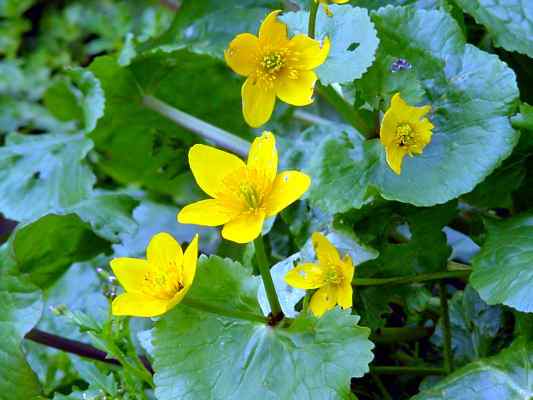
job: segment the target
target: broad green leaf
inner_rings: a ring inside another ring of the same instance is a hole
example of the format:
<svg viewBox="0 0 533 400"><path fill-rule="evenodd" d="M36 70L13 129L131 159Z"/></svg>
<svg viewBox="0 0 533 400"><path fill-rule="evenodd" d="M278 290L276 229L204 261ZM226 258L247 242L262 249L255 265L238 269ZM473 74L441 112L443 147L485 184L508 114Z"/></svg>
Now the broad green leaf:
<svg viewBox="0 0 533 400"><path fill-rule="evenodd" d="M492 346L498 332L503 326L503 308L500 306L489 306L483 301L471 286L467 286L464 291L457 291L449 302L449 309L452 338L452 348L455 365L462 365L492 355L494 351ZM431 341L442 349L444 341L443 340L442 319L441 318Z"/></svg>
<svg viewBox="0 0 533 400"><path fill-rule="evenodd" d="M35 0L0 0L0 16L9 18L10 17L16 17L22 14L36 2Z"/></svg>
<svg viewBox="0 0 533 400"><path fill-rule="evenodd" d="M150 94L181 110L229 131L245 136L249 135L249 129L245 124L241 114L240 79L234 76L224 64L205 55L196 55L185 50L167 52L156 50L144 56L138 56L128 67L120 67L113 56L98 57L89 68L101 82L106 98L105 116L99 120L96 128L91 135L99 154L98 165L102 170L119 182L141 185L151 190L180 197L182 191L187 190L192 179L187 166L187 147L194 141L199 141L198 137L181 128L157 113L142 105L143 95ZM209 79L197 79L200 74Z"/></svg>
<svg viewBox="0 0 533 400"><path fill-rule="evenodd" d="M92 147L91 141L80 135L52 134L34 135L25 135L13 133L7 136L5 144L0 150L0 210L6 217L16 220L27 220L43 214L49 210L65 208L71 206L88 197L95 182L95 178L84 159L87 154Z"/></svg>
<svg viewBox="0 0 533 400"><path fill-rule="evenodd" d="M20 272L29 274L29 278L32 282L41 287L46 287L50 285L66 271L74 262L88 260L103 252L109 252L110 248L109 243L93 233L90 225L83 221L75 214L58 215L50 214L19 228L15 232L11 243L13 255Z"/></svg>
<svg viewBox="0 0 533 400"><path fill-rule="evenodd" d="M30 23L25 19L13 18L14 19L0 20L0 55L3 55L9 58L14 58L19 48L22 35L30 29L31 27Z"/></svg>
<svg viewBox="0 0 533 400"><path fill-rule="evenodd" d="M372 343L368 340L369 330L357 326L358 317L338 309L328 312L320 320L310 316L301 316L292 321L289 327L272 327L266 324L199 311L182 303L156 323L152 339L156 389L158 400L212 398L236 399L257 397L275 399L316 399L331 398L344 399L353 398L350 389L350 377L361 376L368 371L368 364L372 359ZM260 313L257 297L258 281L238 263L216 257L207 258L203 257L200 261L195 282L185 301L200 301L230 310Z"/></svg>
<svg viewBox="0 0 533 400"><path fill-rule="evenodd" d="M477 23L485 26L497 46L502 47L509 51L515 51L533 57L533 3L528 1L516 0L456 0L456 3L467 13L473 16Z"/></svg>
<svg viewBox="0 0 533 400"><path fill-rule="evenodd" d="M322 7L319 11L316 22L316 38L324 40L327 36L331 43L329 55L325 63L316 69L321 82L325 84L350 82L361 77L374 60L379 41L375 28L368 15L367 10L346 5L330 5L329 7L333 15L329 17ZM293 33L302 33L307 34L308 12L285 13L281 18ZM357 29L353 29L356 25Z"/></svg>
<svg viewBox="0 0 533 400"><path fill-rule="evenodd" d="M357 133L350 133L351 128L324 125L325 132L305 155L313 181L309 194L310 201L330 213L343 212L353 207L360 208L378 191L386 200L395 200L419 206L429 206L446 202L470 191L493 171L511 152L520 135L511 126L509 118L515 111L518 95L514 73L495 56L483 52L466 43L456 22L445 12L420 10L388 6L372 14L381 41L376 68L384 68L372 77L395 74L382 60L402 59L409 62L421 87L426 100L414 105L431 104L432 112L429 117L435 126L432 140L421 155L404 158L401 176L396 175L386 163L384 149L377 138L364 142ZM379 100L384 112L389 98Z"/></svg>
<svg viewBox="0 0 533 400"><path fill-rule="evenodd" d="M421 155L404 159L401 176L394 175L382 157L373 172L373 182L379 189L383 197L422 206L427 206L445 202L471 190L498 166L510 153L518 139L518 133L512 129L508 117L514 113L518 94L514 73L495 56L483 52L465 42L458 25L449 15L443 12L387 7L373 14L373 20L376 25L381 42L380 53L407 60L416 72L428 99L421 104L431 104L432 112L430 118L435 126L432 140Z"/></svg>
<svg viewBox="0 0 533 400"><path fill-rule="evenodd" d="M41 294L37 287L20 278L0 273L0 313L2 317L0 321L0 400L27 399L33 399L42 393L36 376L26 361L20 344L25 334L33 328L40 318L43 306Z"/></svg>
<svg viewBox="0 0 533 400"><path fill-rule="evenodd" d="M533 395L533 379L532 375L533 355L533 344L524 338L519 338L508 348L496 355L467 365L441 381L431 388L413 397L412 400L473 400L530 399Z"/></svg>
<svg viewBox="0 0 533 400"><path fill-rule="evenodd" d="M236 35L247 32L257 35L260 23L270 11L265 8L246 8L240 6L236 7L225 7L193 21L192 24L179 31L179 37L172 40L168 46L182 47L186 47L193 52L201 54L208 54L223 60L224 58L224 51Z"/></svg>
<svg viewBox="0 0 533 400"><path fill-rule="evenodd" d="M504 304L524 312L533 312L533 293L531 289L531 282L533 278L533 243L531 239L533 234L533 215L525 214L500 222L488 224L488 233L487 238L480 251L472 260L473 272L470 278L470 283L479 293L482 299L489 304Z"/></svg>
<svg viewBox="0 0 533 400"><path fill-rule="evenodd" d="M138 226L132 217L132 213L138 202L132 198L126 195L107 193L98 194L97 192L87 199L80 202L64 211L66 213L75 213L84 221L90 224L94 232L101 237L111 242L116 243L120 241L120 237L126 235L133 235L137 230Z"/></svg>

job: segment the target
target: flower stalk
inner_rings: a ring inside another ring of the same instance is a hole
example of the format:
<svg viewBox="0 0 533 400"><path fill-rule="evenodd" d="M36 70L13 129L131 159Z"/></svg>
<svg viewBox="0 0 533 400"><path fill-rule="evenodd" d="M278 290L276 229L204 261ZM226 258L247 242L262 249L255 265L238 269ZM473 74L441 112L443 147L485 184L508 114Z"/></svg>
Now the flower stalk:
<svg viewBox="0 0 533 400"><path fill-rule="evenodd" d="M308 31L308 36L313 39L315 38L316 20L319 4L314 0L310 0L310 10L309 14Z"/></svg>
<svg viewBox="0 0 533 400"><path fill-rule="evenodd" d="M467 278L471 272L470 270L454 270L452 271L446 271L416 275L412 276L387 278L356 278L351 281L354 286L370 286L393 285L398 285L416 283L453 278Z"/></svg>
<svg viewBox="0 0 533 400"><path fill-rule="evenodd" d="M262 235L254 240L255 253L258 266L264 285L268 300L270 305L272 317L271 321L275 323L283 318L283 314L271 275L268 260L266 254Z"/></svg>
<svg viewBox="0 0 533 400"><path fill-rule="evenodd" d="M142 100L145 107L154 111L169 119L178 125L196 134L220 147L228 150L241 156L247 156L250 145L249 142L233 134L219 128L199 119L181 111L162 101L150 95L145 95Z"/></svg>

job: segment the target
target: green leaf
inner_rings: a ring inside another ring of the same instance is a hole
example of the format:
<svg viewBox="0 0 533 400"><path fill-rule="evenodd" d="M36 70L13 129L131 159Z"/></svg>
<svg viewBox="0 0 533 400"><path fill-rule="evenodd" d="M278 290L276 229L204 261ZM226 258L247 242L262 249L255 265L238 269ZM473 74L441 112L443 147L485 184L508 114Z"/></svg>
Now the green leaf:
<svg viewBox="0 0 533 400"><path fill-rule="evenodd" d="M533 8L531 2L524 2L520 0L456 0L457 5L461 7L463 11L473 16L478 24L484 25L497 46L502 47L509 51L515 51L533 57Z"/></svg>
<svg viewBox="0 0 533 400"><path fill-rule="evenodd" d="M316 72L323 84L349 82L360 78L374 61L379 42L375 28L365 9L346 5L330 5L329 7L334 16L328 16L322 7L319 9L316 22L316 38L322 40L328 37L331 44L329 55L325 63L317 68ZM288 26L292 33L302 33L307 34L308 12L285 13L281 18ZM354 25L358 29L353 29Z"/></svg>
<svg viewBox="0 0 533 400"><path fill-rule="evenodd" d="M107 193L95 194L89 198L81 201L64 212L68 213L72 212L76 214L84 221L90 224L94 232L99 236L111 242L119 242L121 236L134 234L137 230L138 226L131 216L134 209L138 204L136 200L126 195Z"/></svg>
<svg viewBox="0 0 533 400"><path fill-rule="evenodd" d="M191 176L188 170L186 153L188 145L195 141L199 141L198 137L181 128L157 113L143 106L142 95L150 94L181 110L229 131L245 136L249 135L249 128L245 125L241 113L240 80L221 62L204 55L196 55L185 50L166 52L156 49L144 56L138 56L128 67L120 67L113 56L98 57L89 68L101 82L106 98L105 116L99 120L96 128L91 134L96 149L99 154L98 165L103 171L121 183L134 183L160 193L178 196L184 191L189 192ZM197 79L200 74L209 79Z"/></svg>
<svg viewBox="0 0 533 400"><path fill-rule="evenodd" d="M472 361L475 361L493 354L493 342L499 331L503 326L503 310L501 306L489 306L483 301L471 286L467 286L464 291L459 291L455 293L449 303L449 309L452 338L452 346L454 362L458 365L462 365ZM442 325L442 319L439 319L439 323L435 332L432 338L432 342L442 349L444 343Z"/></svg>
<svg viewBox="0 0 533 400"><path fill-rule="evenodd" d="M383 60L403 59L409 62L417 78L413 81L421 87L406 87L410 96L418 97L422 87L426 99L420 104L431 104L433 110L429 117L435 126L432 140L421 155L404 158L401 176L395 175L386 162L384 149L377 138L364 142L357 133L351 133L349 128L325 125L322 133L303 157L310 159L307 169L314 181L308 195L312 203L331 213L343 212L351 208L361 208L378 191L386 200L395 200L419 206L430 206L446 202L470 191L490 174L511 152L518 141L519 133L512 128L508 117L515 112L518 95L514 73L495 56L485 53L466 43L459 27L451 16L443 12L394 7L384 7L372 15L381 41L376 68L383 68L368 75L373 79L377 76L385 77L395 73ZM382 104L384 112L389 99L378 97L372 104ZM377 85L372 79L365 86Z"/></svg>
<svg viewBox="0 0 533 400"><path fill-rule="evenodd" d="M91 141L80 135L50 134L36 135L22 135L15 132L7 136L4 147L0 148L0 210L6 217L16 220L27 220L43 214L50 210L65 208L71 206L88 197L95 182L95 178L84 159L87 154L92 147Z"/></svg>
<svg viewBox="0 0 533 400"><path fill-rule="evenodd" d="M73 262L88 260L103 252L110 252L109 243L94 234L89 224L85 223L75 214L60 215L50 214L19 228L15 232L11 244L14 258L21 273L28 273L31 281L42 288L50 285L68 269Z"/></svg>
<svg viewBox="0 0 533 400"><path fill-rule="evenodd" d="M267 324L203 312L181 303L172 311L157 322L153 336L156 395L159 400L211 398L236 399L258 397L274 399L316 399L331 398L346 399L351 398L350 381L351 376L361 376L368 371L368 364L372 359L372 343L368 340L369 330L357 326L358 317L336 309L327 313L320 319L309 316L301 316L292 321L289 327L272 327ZM257 297L258 280L238 263L216 257L207 258L203 257L200 261L195 281L185 301L195 300L225 307L226 309L260 313Z"/></svg>
<svg viewBox="0 0 533 400"><path fill-rule="evenodd" d="M0 0L0 17L16 17L22 15L26 10L32 6L35 0Z"/></svg>
<svg viewBox="0 0 533 400"><path fill-rule="evenodd" d="M435 126L431 143L427 146L422 155L404 158L401 176L392 173L383 156L373 172L373 181L385 199L404 201L421 207L445 202L471 190L488 175L510 154L518 139L518 133L512 129L508 117L514 113L518 96L514 73L495 56L483 52L465 42L459 27L449 15L443 12L386 7L373 14L373 20L376 25L381 41L380 53L407 60L416 72L428 99L424 104L431 104L433 112L429 117Z"/></svg>
<svg viewBox="0 0 533 400"><path fill-rule="evenodd" d="M27 363L21 347L21 342L25 334L33 328L40 318L43 306L41 293L37 287L20 278L0 273L0 313L2 317L0 323L0 400L27 399L33 399L42 393L36 376Z"/></svg>
<svg viewBox="0 0 533 400"><path fill-rule="evenodd" d="M0 54L7 56L9 58L13 58L15 57L19 47L22 35L31 28L31 24L26 19L12 18L14 19L0 20Z"/></svg>
<svg viewBox="0 0 533 400"><path fill-rule="evenodd" d="M489 223L487 238L480 251L472 260L473 272L470 278L470 283L479 293L482 299L489 304L504 304L524 312L533 312L533 295L530 284L533 279L533 244L531 240L533 233L533 215L525 214L501 222Z"/></svg>
<svg viewBox="0 0 533 400"><path fill-rule="evenodd" d="M510 399L530 399L533 395L533 379L532 375L533 355L533 344L524 338L519 338L507 349L494 356L470 364L458 370L431 388L413 397L412 400L487 400Z"/></svg>

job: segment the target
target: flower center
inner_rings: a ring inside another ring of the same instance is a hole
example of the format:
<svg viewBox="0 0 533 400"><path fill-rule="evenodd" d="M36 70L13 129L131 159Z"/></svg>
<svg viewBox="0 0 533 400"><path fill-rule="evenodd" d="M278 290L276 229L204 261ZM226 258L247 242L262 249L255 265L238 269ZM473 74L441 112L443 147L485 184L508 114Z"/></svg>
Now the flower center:
<svg viewBox="0 0 533 400"><path fill-rule="evenodd" d="M342 275L340 274L336 265L330 265L326 271L324 275L324 281L329 284L337 284L341 283L342 279Z"/></svg>
<svg viewBox="0 0 533 400"><path fill-rule="evenodd" d="M414 130L409 123L402 123L397 125L396 132L397 141L399 146L403 147L412 145L415 139L414 134Z"/></svg>
<svg viewBox="0 0 533 400"><path fill-rule="evenodd" d="M144 279L146 293L154 297L166 299L171 299L177 293L184 288L180 272L176 264L173 260L166 268L157 270L153 272L149 272L145 274Z"/></svg>
<svg viewBox="0 0 533 400"><path fill-rule="evenodd" d="M279 52L271 52L264 56L260 64L266 72L271 74L276 72L280 70L284 66L285 62L283 55Z"/></svg>
<svg viewBox="0 0 533 400"><path fill-rule="evenodd" d="M257 190L251 185L247 183L240 184L239 194L244 200L247 205L250 209L258 209L261 204L261 197Z"/></svg>

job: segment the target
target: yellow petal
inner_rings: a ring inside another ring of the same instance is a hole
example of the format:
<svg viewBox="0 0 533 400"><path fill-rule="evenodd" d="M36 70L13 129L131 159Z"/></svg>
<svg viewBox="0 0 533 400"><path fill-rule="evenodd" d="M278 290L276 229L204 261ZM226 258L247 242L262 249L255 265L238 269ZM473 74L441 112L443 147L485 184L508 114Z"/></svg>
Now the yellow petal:
<svg viewBox="0 0 533 400"><path fill-rule="evenodd" d="M181 248L177 241L169 234L164 231L153 236L147 248L146 254L148 262L154 266L152 267L158 268L167 269L169 265L181 266L183 261L183 253Z"/></svg>
<svg viewBox="0 0 533 400"><path fill-rule="evenodd" d="M397 175L401 175L401 170L403 159L406 154L406 151L402 149L398 146L394 144L390 144L392 145L385 147L386 155L386 159L389 166Z"/></svg>
<svg viewBox="0 0 533 400"><path fill-rule="evenodd" d="M318 317L322 316L325 312L335 307L336 302L337 298L335 290L331 285L327 285L317 290L313 295L310 302L309 306L314 315Z"/></svg>
<svg viewBox="0 0 533 400"><path fill-rule="evenodd" d="M275 179L277 171L278 161L278 154L276 148L275 136L270 132L264 132L261 137L254 139L249 152L247 165L249 169L253 168L265 175L269 184Z"/></svg>
<svg viewBox="0 0 533 400"><path fill-rule="evenodd" d="M325 266L330 265L340 265L341 261L339 254L337 250L331 243L322 233L318 232L314 232L312 235L312 241L316 256L320 264Z"/></svg>
<svg viewBox="0 0 533 400"><path fill-rule="evenodd" d="M225 224L236 216L238 212L223 206L219 200L213 199L208 199L195 202L184 207L178 214L177 219L179 223L186 224L193 224L205 226L219 226Z"/></svg>
<svg viewBox="0 0 533 400"><path fill-rule="evenodd" d="M294 71L294 76L290 73L285 73L280 76L275 88L277 96L283 101L294 106L304 106L312 103L315 83L316 83L317 77L314 71L306 71L302 70L300 71Z"/></svg>
<svg viewBox="0 0 533 400"><path fill-rule="evenodd" d="M243 114L245 121L252 127L256 128L268 122L272 114L275 103L275 95L276 93L273 87L269 88L259 84L259 83L255 78L249 77L244 83L241 90Z"/></svg>
<svg viewBox="0 0 533 400"><path fill-rule="evenodd" d="M259 32L259 40L262 46L267 46L272 48L281 47L288 43L288 34L287 25L277 19L277 17L281 12L281 10L275 10L270 13L261 24Z"/></svg>
<svg viewBox="0 0 533 400"><path fill-rule="evenodd" d="M184 255L183 264L183 283L186 291L192 285L195 275L197 266L198 250L198 245L199 237L197 233L185 251Z"/></svg>
<svg viewBox="0 0 533 400"><path fill-rule="evenodd" d="M222 238L238 243L247 243L252 241L258 237L261 233L265 216L263 212L248 212L239 216L225 225L222 231Z"/></svg>
<svg viewBox="0 0 533 400"><path fill-rule="evenodd" d="M344 309L348 308L352 306L352 301L353 291L351 281L345 281L337 287L336 292L337 295L336 302L338 304Z"/></svg>
<svg viewBox="0 0 533 400"><path fill-rule="evenodd" d="M402 107L403 100L400 97L399 93L396 93L393 97L391 101L391 105L384 114L380 129L380 140L384 146L388 146L394 143L396 139L396 130L399 123L405 122L400 114L396 108L398 104Z"/></svg>
<svg viewBox="0 0 533 400"><path fill-rule="evenodd" d="M118 316L154 317L162 314L167 311L167 301L150 297L136 293L124 293L114 298L112 305L112 314Z"/></svg>
<svg viewBox="0 0 533 400"><path fill-rule="evenodd" d="M330 0L334 3L339 4L343 4L348 2L351 0Z"/></svg>
<svg viewBox="0 0 533 400"><path fill-rule="evenodd" d="M290 66L299 70L312 70L323 64L329 54L330 46L329 38L325 37L323 45L317 40L313 39L306 35L302 34L298 34L291 38L289 45L290 49L297 53L296 60L291 62Z"/></svg>
<svg viewBox="0 0 533 400"><path fill-rule="evenodd" d="M188 157L191 170L200 188L211 197L216 197L218 193L224 189L223 180L226 176L237 170L245 168L245 163L239 158L232 154L215 148L210 146L199 144L195 144L189 151Z"/></svg>
<svg viewBox="0 0 533 400"><path fill-rule="evenodd" d="M298 171L285 171L277 175L273 183L271 192L268 195L265 201L264 206L268 217L275 215L298 199L303 195L310 185L311 181L310 177L303 173Z"/></svg>
<svg viewBox="0 0 533 400"><path fill-rule="evenodd" d="M237 73L244 76L250 75L256 68L259 55L259 41L256 36L248 33L244 33L236 36L230 43L227 50L224 53L225 59L228 65Z"/></svg>
<svg viewBox="0 0 533 400"><path fill-rule="evenodd" d="M284 278L287 284L293 287L303 289L313 289L318 288L324 285L324 276L323 269L319 265L311 263L305 263L296 266L296 267L286 273L285 278Z"/></svg>
<svg viewBox="0 0 533 400"><path fill-rule="evenodd" d="M143 288L145 275L151 271L152 269L150 265L146 260L131 258L115 258L110 261L110 265L115 275L123 288L128 292L141 292Z"/></svg>
<svg viewBox="0 0 533 400"><path fill-rule="evenodd" d="M355 267L351 258L349 255L345 255L345 256L342 260L341 265L343 276L343 280L351 283L353 279L355 271Z"/></svg>
<svg viewBox="0 0 533 400"><path fill-rule="evenodd" d="M411 146L410 150L414 153L420 154L427 145L431 142L432 134L432 130L434 126L427 118L423 118L423 119L413 124L415 129L416 141L415 145Z"/></svg>

